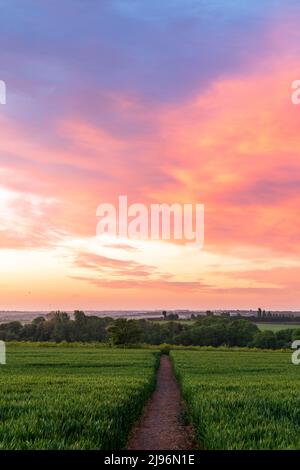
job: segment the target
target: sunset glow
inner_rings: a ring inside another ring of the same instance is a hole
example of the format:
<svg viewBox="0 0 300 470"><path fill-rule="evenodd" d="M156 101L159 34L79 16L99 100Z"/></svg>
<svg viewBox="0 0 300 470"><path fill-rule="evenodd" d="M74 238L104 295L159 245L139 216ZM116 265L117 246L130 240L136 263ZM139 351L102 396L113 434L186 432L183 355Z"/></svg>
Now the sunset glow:
<svg viewBox="0 0 300 470"><path fill-rule="evenodd" d="M101 1L89 9L79 0L12 1L0 3L0 77L7 85L7 103L0 106L0 310L98 309L230 308L300 309L298 294L300 287L299 211L300 199L300 107L291 103L291 83L300 77L300 6L298 2L269 0L248 2L156 1ZM130 203L203 203L205 207L205 243L203 249L173 242L96 237L96 209L100 203L116 204L120 194L126 194Z"/></svg>

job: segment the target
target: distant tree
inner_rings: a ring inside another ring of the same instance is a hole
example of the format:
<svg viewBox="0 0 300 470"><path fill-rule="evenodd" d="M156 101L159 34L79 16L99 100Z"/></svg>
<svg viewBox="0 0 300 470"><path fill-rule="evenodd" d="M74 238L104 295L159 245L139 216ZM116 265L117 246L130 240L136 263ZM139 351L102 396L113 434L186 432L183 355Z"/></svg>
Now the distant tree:
<svg viewBox="0 0 300 470"><path fill-rule="evenodd" d="M262 315L262 309L260 308L258 308L257 315L258 319L261 319Z"/></svg>
<svg viewBox="0 0 300 470"><path fill-rule="evenodd" d="M94 341L107 342L108 340L107 326L113 323L112 319L100 318L96 316L88 316L90 317L86 317L87 321L86 328L86 333L89 341Z"/></svg>
<svg viewBox="0 0 300 470"><path fill-rule="evenodd" d="M51 335L51 340L56 342L67 341L72 341L73 339L71 332L72 334L72 323L70 320L70 316L65 312L56 311L54 317L51 321L53 325L53 329Z"/></svg>
<svg viewBox="0 0 300 470"><path fill-rule="evenodd" d="M292 330L292 334L291 341L298 340L300 339L300 328L296 328Z"/></svg>
<svg viewBox="0 0 300 470"><path fill-rule="evenodd" d="M95 341L105 342L109 339L112 344L124 346L141 342L154 345L165 344L209 346L248 346L260 348L289 348L293 340L300 339L300 328L280 330L275 333L269 331L265 332L259 331L254 318L248 319L223 315L218 316L212 315L204 316L198 315L193 322L184 322L172 321L178 319L178 315L174 313L166 314L165 319L171 321L157 322L149 320L139 320L115 319L108 317L100 318L95 315L86 316L84 312L78 310L74 312L74 320L65 312L54 312L49 316L36 318L30 323L23 325L19 322L12 322L0 325L0 339L6 341L18 340L27 341L54 341L58 342L65 341L80 341L84 342ZM279 321L277 316L269 317L269 311L266 318L273 318L273 321ZM286 321L286 316L281 314L282 321ZM267 313L261 311L262 315Z"/></svg>
<svg viewBox="0 0 300 470"><path fill-rule="evenodd" d="M19 339L21 339L23 341L36 341L37 339L37 333L36 335L37 329L37 322L36 324L34 319L30 324L25 324L19 334Z"/></svg>
<svg viewBox="0 0 300 470"><path fill-rule="evenodd" d="M129 320L120 318L120 319L115 320L114 324L108 327L109 338L112 344L117 345L122 345L126 346L131 344L135 344L139 343L142 335L142 331L140 327L139 322L135 320Z"/></svg>
<svg viewBox="0 0 300 470"><path fill-rule="evenodd" d="M165 320L167 316L167 311L163 310L165 311L162 311L162 314L164 318Z"/></svg>
<svg viewBox="0 0 300 470"><path fill-rule="evenodd" d="M269 349L276 349L278 346L277 340L275 335L274 332L270 331L259 331L261 332L257 332L252 343L253 347Z"/></svg>
<svg viewBox="0 0 300 470"><path fill-rule="evenodd" d="M289 348L291 345L294 329L285 329L284 330L280 330L275 333L276 338L277 342L277 346L280 348Z"/></svg>
<svg viewBox="0 0 300 470"><path fill-rule="evenodd" d="M87 324L88 324L88 318L83 311L76 310L75 312L74 310L74 326L73 324L74 337L76 341L87 341L89 340Z"/></svg>
<svg viewBox="0 0 300 470"><path fill-rule="evenodd" d="M70 316L65 312L57 311L54 314L54 320L61 322L66 322L70 320Z"/></svg>
<svg viewBox="0 0 300 470"><path fill-rule="evenodd" d="M38 317L37 317L32 320L32 324L38 325L46 321L46 319L44 317L40 316Z"/></svg>
<svg viewBox="0 0 300 470"><path fill-rule="evenodd" d="M0 339L6 341L16 340L20 339L20 335L23 327L22 324L18 321L14 321L9 323L0 325Z"/></svg>
<svg viewBox="0 0 300 470"><path fill-rule="evenodd" d="M237 320L233 320L228 324L227 331L227 344L230 346L241 346L239 347L247 346L253 339L255 334L259 331L257 326L247 320L243 319L239 319Z"/></svg>
<svg viewBox="0 0 300 470"><path fill-rule="evenodd" d="M49 320L51 321L46 320L45 322L42 322L37 325L35 338L34 341L50 341L51 339L53 330L55 325L54 320Z"/></svg>
<svg viewBox="0 0 300 470"><path fill-rule="evenodd" d="M170 337L168 328L168 324L150 321L140 320L139 322L142 333L141 341L150 344L157 345L170 342Z"/></svg>
<svg viewBox="0 0 300 470"><path fill-rule="evenodd" d="M179 319L179 315L175 313L171 313L167 315L166 318L169 321L174 321Z"/></svg>
<svg viewBox="0 0 300 470"><path fill-rule="evenodd" d="M79 310L75 310L74 312L74 316L75 322L79 325L86 325L86 320L87 318L84 312Z"/></svg>
<svg viewBox="0 0 300 470"><path fill-rule="evenodd" d="M47 321L52 320L55 316L56 312L52 311L46 314L46 319Z"/></svg>

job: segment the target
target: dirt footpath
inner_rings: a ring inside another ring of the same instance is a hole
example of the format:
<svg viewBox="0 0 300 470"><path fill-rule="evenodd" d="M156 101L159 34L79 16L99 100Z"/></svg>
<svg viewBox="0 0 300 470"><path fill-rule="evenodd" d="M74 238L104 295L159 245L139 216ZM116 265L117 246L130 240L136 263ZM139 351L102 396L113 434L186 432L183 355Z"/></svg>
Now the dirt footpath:
<svg viewBox="0 0 300 470"><path fill-rule="evenodd" d="M195 440L192 427L184 425L184 415L181 395L179 386L173 374L171 361L168 356L162 355L157 377L157 386L155 391L145 407L141 419L134 429L128 442L127 449L132 450L190 450L195 449Z"/></svg>

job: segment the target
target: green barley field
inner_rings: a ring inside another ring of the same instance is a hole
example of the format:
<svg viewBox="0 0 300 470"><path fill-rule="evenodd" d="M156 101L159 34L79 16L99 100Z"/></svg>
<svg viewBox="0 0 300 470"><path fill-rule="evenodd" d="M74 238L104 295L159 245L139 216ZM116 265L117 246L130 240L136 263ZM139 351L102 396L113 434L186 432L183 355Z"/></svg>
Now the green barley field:
<svg viewBox="0 0 300 470"><path fill-rule="evenodd" d="M93 346L64 347L58 346L8 346L7 365L0 367L0 449L121 449L126 443L127 437L132 425L140 414L143 406L155 387L155 372L158 361L158 354L150 350L137 350L105 349Z"/></svg>
<svg viewBox="0 0 300 470"><path fill-rule="evenodd" d="M300 449L300 366L296 366L291 363L291 354L287 352L252 352L230 351L226 352L216 351L172 351L171 356L175 365L176 374L181 384L184 397L193 420L199 442L205 449Z"/></svg>
<svg viewBox="0 0 300 470"><path fill-rule="evenodd" d="M154 390L159 351L148 349L111 349L93 345L45 345L8 344L7 366L0 366L0 449L96 449L115 450L124 448L133 423L139 418L144 404ZM220 350L209 348L196 350L172 349L171 354L175 372L180 383L196 432L200 449L300 449L300 366L291 365L291 353L279 351Z"/></svg>

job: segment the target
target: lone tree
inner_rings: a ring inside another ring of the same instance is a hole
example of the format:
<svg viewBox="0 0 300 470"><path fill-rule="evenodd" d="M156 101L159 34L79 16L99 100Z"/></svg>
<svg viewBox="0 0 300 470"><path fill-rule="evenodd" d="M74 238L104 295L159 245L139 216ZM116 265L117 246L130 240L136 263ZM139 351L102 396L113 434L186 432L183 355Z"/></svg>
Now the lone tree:
<svg viewBox="0 0 300 470"><path fill-rule="evenodd" d="M136 344L140 341L142 333L139 323L135 320L129 320L120 318L116 320L113 325L108 328L109 338L112 344L117 345L122 345L126 346L130 344Z"/></svg>
<svg viewBox="0 0 300 470"><path fill-rule="evenodd" d="M260 319L262 316L262 309L260 308L258 308L257 315L258 318Z"/></svg>

